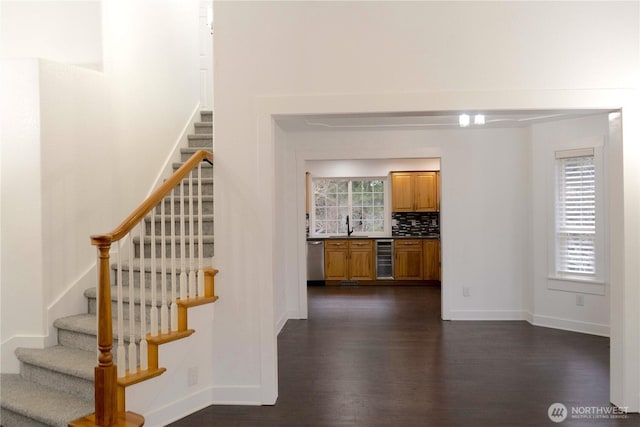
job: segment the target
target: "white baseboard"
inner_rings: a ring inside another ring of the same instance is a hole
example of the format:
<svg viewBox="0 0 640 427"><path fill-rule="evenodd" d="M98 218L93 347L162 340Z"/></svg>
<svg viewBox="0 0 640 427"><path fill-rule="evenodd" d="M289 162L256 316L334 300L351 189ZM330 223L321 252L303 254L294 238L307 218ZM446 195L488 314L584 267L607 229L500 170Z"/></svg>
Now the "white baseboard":
<svg viewBox="0 0 640 427"><path fill-rule="evenodd" d="M213 395L212 404L225 405L245 405L258 406L262 405L262 388L258 385L249 385L245 386L216 386L212 387L212 393Z"/></svg>
<svg viewBox="0 0 640 427"><path fill-rule="evenodd" d="M551 316L533 315L529 313L528 316L527 321L533 325L538 326L564 330L569 331L601 336L608 337L610 336L610 329L609 325L560 318Z"/></svg>
<svg viewBox="0 0 640 427"><path fill-rule="evenodd" d="M526 320L526 312L522 310L450 310L450 320L476 320L480 321L503 320Z"/></svg>
<svg viewBox="0 0 640 427"><path fill-rule="evenodd" d="M144 414L145 420L145 426L153 427L157 426L160 427L176 421L207 407L212 404L212 388L207 388L184 397L167 405Z"/></svg>
<svg viewBox="0 0 640 427"><path fill-rule="evenodd" d="M145 418L145 426L153 427L158 426L163 426L181 419L200 410L215 404L222 405L243 405L260 406L261 387L256 386L241 386L209 387L170 403L164 406L142 414Z"/></svg>
<svg viewBox="0 0 640 427"><path fill-rule="evenodd" d="M288 313L284 312L281 316L276 323L276 335L280 334L280 333L282 329L285 325L289 318Z"/></svg>

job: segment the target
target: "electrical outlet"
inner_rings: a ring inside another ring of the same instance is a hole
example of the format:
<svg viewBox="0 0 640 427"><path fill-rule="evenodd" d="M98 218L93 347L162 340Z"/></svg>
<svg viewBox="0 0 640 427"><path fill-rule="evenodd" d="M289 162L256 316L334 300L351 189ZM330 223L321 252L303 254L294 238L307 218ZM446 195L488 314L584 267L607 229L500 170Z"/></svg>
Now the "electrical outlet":
<svg viewBox="0 0 640 427"><path fill-rule="evenodd" d="M198 367L190 367L188 370L188 386L193 386L197 384L198 382Z"/></svg>
<svg viewBox="0 0 640 427"><path fill-rule="evenodd" d="M468 287L463 287L463 297L470 297L470 288Z"/></svg>
<svg viewBox="0 0 640 427"><path fill-rule="evenodd" d="M584 295L582 294L576 294L576 305L579 306L584 306Z"/></svg>

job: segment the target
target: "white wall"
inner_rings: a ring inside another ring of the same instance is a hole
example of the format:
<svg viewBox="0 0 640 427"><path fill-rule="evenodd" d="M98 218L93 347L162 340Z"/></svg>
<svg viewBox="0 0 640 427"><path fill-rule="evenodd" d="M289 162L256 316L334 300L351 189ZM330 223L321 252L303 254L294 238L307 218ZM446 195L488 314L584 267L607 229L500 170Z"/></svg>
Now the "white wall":
<svg viewBox="0 0 640 427"><path fill-rule="evenodd" d="M603 147L605 160L608 156L608 115L600 115L580 119L547 123L533 126L531 131L532 145L532 196L533 282L534 294L530 320L535 324L604 335L609 336L610 293L607 273L604 285L589 285L557 280L549 280L550 272L549 263L553 258L549 255L553 250L550 231L553 227L553 206L555 198L554 178L555 174L555 151L588 147ZM576 306L576 294L583 294L584 306ZM606 243L600 256L608 257L609 247ZM602 181L599 188L606 197L606 181ZM605 178L607 169L620 166L605 164ZM604 232L606 222L601 223Z"/></svg>
<svg viewBox="0 0 640 427"><path fill-rule="evenodd" d="M102 66L102 2L98 0L78 1L21 1L3 0L0 4L0 37L2 41L0 52L1 58L42 58L55 61L98 68Z"/></svg>
<svg viewBox="0 0 640 427"><path fill-rule="evenodd" d="M19 345L43 345L43 331L45 319L45 303L43 291L43 220L42 201L38 197L41 193L40 110L39 61L32 59L5 61L2 65L0 85L2 106L0 118L2 127L0 137L2 148L0 170L2 175L1 206L0 244L2 248L2 273L0 285L2 321L0 330L2 346L2 367L14 360L13 349ZM21 313L27 314L19 326L8 320L17 316L22 317ZM13 370L17 370L17 362L13 362Z"/></svg>
<svg viewBox="0 0 640 427"><path fill-rule="evenodd" d="M117 153L113 148L112 116L110 106L107 81L103 73L76 66L40 60L40 121L41 131L39 147L42 159L40 167L42 212L43 296L48 311L45 326L48 346L57 343L57 334L52 322L58 317L86 311L86 299L82 293L86 289L96 285L95 265L96 251L90 243L89 236L98 232L111 229L118 218L114 216L112 206L119 203L114 181L116 175ZM15 328L19 331L19 324L15 324Z"/></svg>
<svg viewBox="0 0 640 427"><path fill-rule="evenodd" d="M631 115L635 101L626 89L640 86L638 3L508 2L215 2L214 24L216 132L216 235L221 295L227 305L216 313L225 324L237 323L236 330L214 334L222 345L216 356L215 380L246 402L273 403L277 397L274 300L282 241L276 237L277 193L274 157L280 155L272 121L273 115L375 112L430 111L473 109L527 109L624 106ZM633 302L624 308L618 327L626 326L621 337L612 339L612 346L621 350L612 363L613 371L625 371L611 387L615 402L636 409L640 408L638 361L638 317L630 308L640 302L640 295L633 289L640 279L640 273L626 262L615 277ZM625 192L615 199L627 218L640 216L640 208L633 203L640 190L634 171L624 171ZM612 240L612 252L625 258L640 256L636 241L640 241L640 232L634 228ZM476 289L482 293L490 278L505 283L521 279L495 267L486 267L463 252L463 258L485 274ZM462 141L451 146L451 155L463 159L458 167L475 167L471 159L491 161L481 147L466 147ZM520 227L508 221L513 240L503 239L496 255L519 243ZM510 292L493 306L503 311L522 296ZM625 145L640 140L640 130L633 126L625 128ZM640 163L640 152L625 149L625 162ZM500 179L515 171L499 169L485 178ZM466 282L471 274L450 272L458 285ZM443 194L447 192L446 178L447 162L442 159ZM508 205L513 200L508 193L493 200ZM461 212L459 202L442 200L455 212ZM448 189L467 197L468 189ZM469 232L472 224L480 225L481 216L463 229ZM460 312L474 309L467 304L459 304ZM496 141L495 149L513 149ZM511 153L521 162L526 153ZM596 91L600 88L621 88L626 90ZM450 269L445 260L443 275ZM443 240L443 251L451 250Z"/></svg>
<svg viewBox="0 0 640 427"><path fill-rule="evenodd" d="M117 217L122 219L143 200L157 177L160 168L180 138L183 129L199 103L198 48L198 0L175 2L154 2L119 0L105 2L104 12L105 73L108 79L111 107L114 123L114 140L112 144L118 153L117 163L118 169L116 186L119 192L120 202L116 209ZM131 179L137 179L142 185L130 186Z"/></svg>
<svg viewBox="0 0 640 427"><path fill-rule="evenodd" d="M440 159L393 159L340 160L332 160L306 161L307 169L313 176L320 177L377 177L386 176L393 171L419 171L423 170L434 171L440 170Z"/></svg>

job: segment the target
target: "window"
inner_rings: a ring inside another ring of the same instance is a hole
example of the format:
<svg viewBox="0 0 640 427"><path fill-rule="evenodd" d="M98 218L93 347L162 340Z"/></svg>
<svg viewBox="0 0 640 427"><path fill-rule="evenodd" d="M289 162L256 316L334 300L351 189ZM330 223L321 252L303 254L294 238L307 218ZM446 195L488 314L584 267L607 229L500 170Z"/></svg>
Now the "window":
<svg viewBox="0 0 640 427"><path fill-rule="evenodd" d="M556 216L555 237L556 254L555 261L556 276L588 280L593 280L600 275L598 269L598 224L596 198L597 187L596 176L596 166L593 149L584 149L556 152L556 158L557 168L555 212Z"/></svg>
<svg viewBox="0 0 640 427"><path fill-rule="evenodd" d="M386 225L385 218L385 179L381 178L314 178L312 182L313 192L313 202L311 222L312 234L321 235L347 235L346 217L350 217L350 224L355 234L366 235L384 234Z"/></svg>

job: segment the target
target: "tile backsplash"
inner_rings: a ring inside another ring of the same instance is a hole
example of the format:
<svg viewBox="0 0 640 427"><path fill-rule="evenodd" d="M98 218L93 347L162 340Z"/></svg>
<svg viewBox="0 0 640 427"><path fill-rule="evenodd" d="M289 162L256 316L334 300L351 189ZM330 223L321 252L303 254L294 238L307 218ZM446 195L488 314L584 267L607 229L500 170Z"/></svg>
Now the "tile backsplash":
<svg viewBox="0 0 640 427"><path fill-rule="evenodd" d="M392 236L423 236L440 233L439 218L439 212L394 212L392 215Z"/></svg>

